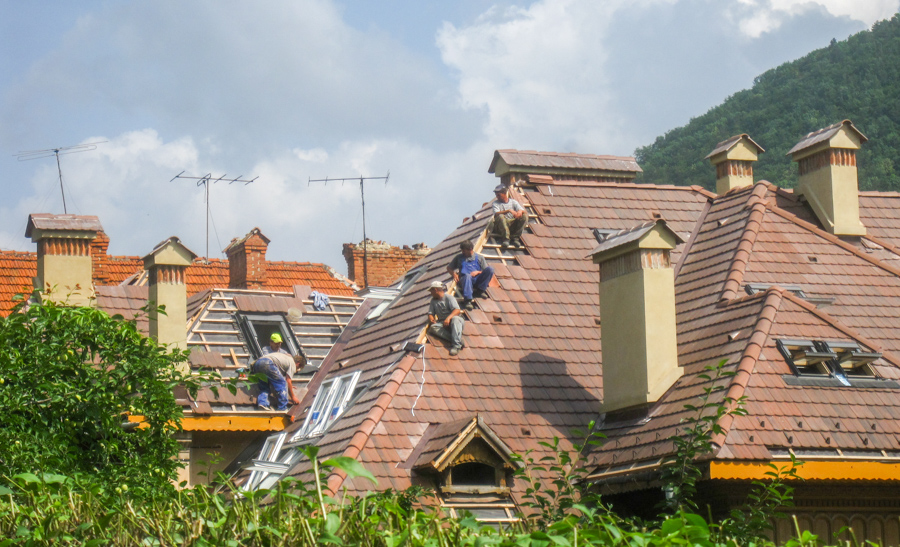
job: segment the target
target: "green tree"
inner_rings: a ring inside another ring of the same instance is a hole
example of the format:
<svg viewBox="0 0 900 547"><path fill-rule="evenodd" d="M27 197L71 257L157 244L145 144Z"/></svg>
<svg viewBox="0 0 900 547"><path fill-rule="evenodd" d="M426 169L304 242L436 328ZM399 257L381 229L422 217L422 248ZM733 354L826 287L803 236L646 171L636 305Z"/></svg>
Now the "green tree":
<svg viewBox="0 0 900 547"><path fill-rule="evenodd" d="M175 367L186 360L185 352L168 350L140 333L133 322L111 317L102 310L86 307L68 307L48 302L31 306L0 320L0 473L9 476L22 472L88 475L107 488L130 491L138 495L152 495L168 491L176 475L178 443L173 434L180 429L182 410L175 400L173 388L190 380ZM140 427L128 417L142 416Z"/></svg>

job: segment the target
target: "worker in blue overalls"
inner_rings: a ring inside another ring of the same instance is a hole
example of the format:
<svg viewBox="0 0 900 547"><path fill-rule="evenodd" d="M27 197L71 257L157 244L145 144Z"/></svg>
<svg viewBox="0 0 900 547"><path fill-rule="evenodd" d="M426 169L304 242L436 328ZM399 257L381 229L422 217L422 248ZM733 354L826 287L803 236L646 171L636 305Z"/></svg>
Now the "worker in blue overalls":
<svg viewBox="0 0 900 547"><path fill-rule="evenodd" d="M487 264L483 256L474 252L474 245L470 240L465 240L460 243L460 254L455 256L448 267L448 271L453 277L461 293L464 300L462 307L467 310L473 309L472 299L477 298L483 298L491 280L495 274L493 268Z"/></svg>

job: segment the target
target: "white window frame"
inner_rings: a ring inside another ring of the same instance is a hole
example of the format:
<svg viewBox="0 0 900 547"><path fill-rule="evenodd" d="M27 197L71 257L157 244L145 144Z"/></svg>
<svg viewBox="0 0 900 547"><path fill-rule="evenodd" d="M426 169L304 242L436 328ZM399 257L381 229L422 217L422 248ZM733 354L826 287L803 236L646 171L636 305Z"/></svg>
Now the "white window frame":
<svg viewBox="0 0 900 547"><path fill-rule="evenodd" d="M286 437L286 433L279 433L279 434L268 437L264 443L259 456L247 469L252 472L244 487L245 490L250 491L256 490L268 475L276 474L280 476L287 470L288 464L279 460L279 456Z"/></svg>
<svg viewBox="0 0 900 547"><path fill-rule="evenodd" d="M290 442L294 442L303 438L319 435L345 411L346 407L352 396L360 375L360 371L356 371L349 374L329 379L321 384L312 405L309 410L303 426Z"/></svg>

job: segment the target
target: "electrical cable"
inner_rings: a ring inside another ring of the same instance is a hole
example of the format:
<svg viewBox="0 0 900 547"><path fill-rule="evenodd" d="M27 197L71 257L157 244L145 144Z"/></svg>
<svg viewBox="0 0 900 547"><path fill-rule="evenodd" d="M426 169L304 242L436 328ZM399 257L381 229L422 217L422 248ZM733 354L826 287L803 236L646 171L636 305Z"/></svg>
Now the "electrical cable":
<svg viewBox="0 0 900 547"><path fill-rule="evenodd" d="M420 386L419 392L412 406L411 411L412 416L416 416L414 410L417 403L419 399L422 395L424 389L426 368L425 350L423 348L422 355L423 361L422 378Z"/></svg>

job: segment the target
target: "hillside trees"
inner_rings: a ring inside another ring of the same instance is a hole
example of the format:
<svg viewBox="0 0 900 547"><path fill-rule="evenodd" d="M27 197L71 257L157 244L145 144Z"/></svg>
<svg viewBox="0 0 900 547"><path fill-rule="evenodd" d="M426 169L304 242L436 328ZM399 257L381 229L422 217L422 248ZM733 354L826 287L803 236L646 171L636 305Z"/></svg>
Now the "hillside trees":
<svg viewBox="0 0 900 547"><path fill-rule="evenodd" d="M809 132L849 118L870 139L858 154L860 190L900 190L900 76L900 13L891 19L876 23L870 31L861 32L841 42L834 41L827 47L768 71L757 77L752 88L738 92L705 114L693 119L685 126L671 130L651 144L636 150L635 155L644 171L642 179L648 182L683 185L700 184L712 190L715 185L715 172L703 158L717 143L734 135L746 133L767 150L754 166L754 179L766 179L783 187L794 187L797 180L797 169L785 153Z"/></svg>

